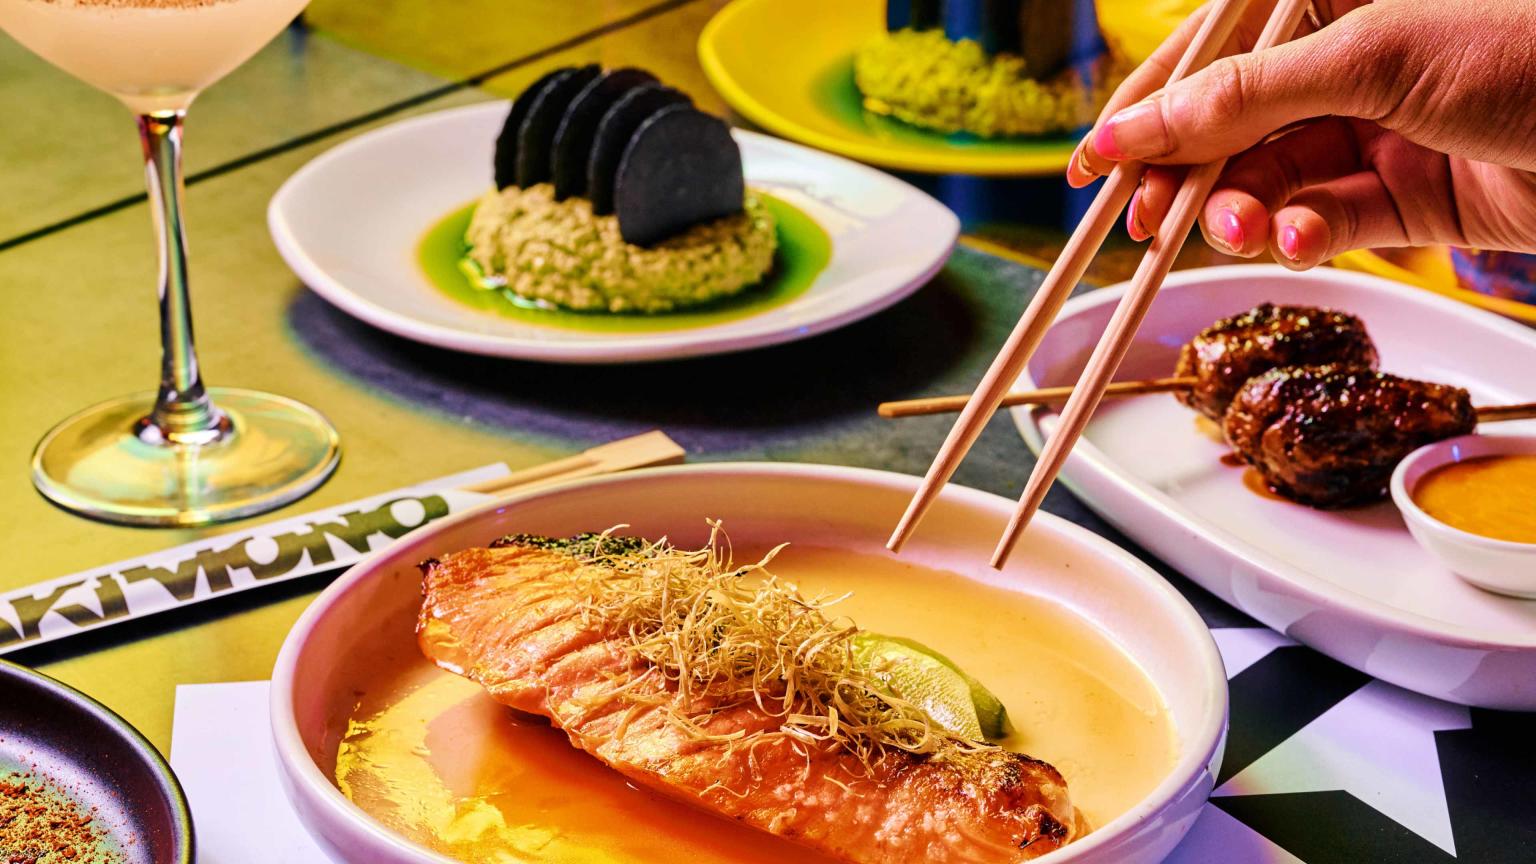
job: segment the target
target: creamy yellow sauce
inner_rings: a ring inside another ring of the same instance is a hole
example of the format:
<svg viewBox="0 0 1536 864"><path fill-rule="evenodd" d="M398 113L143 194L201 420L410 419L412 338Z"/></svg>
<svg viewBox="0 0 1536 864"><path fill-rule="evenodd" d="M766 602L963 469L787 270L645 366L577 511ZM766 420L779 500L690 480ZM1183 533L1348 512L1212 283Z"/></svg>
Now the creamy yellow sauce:
<svg viewBox="0 0 1536 864"><path fill-rule="evenodd" d="M1425 475L1412 491L1413 500L1430 516L1455 528L1490 538L1536 544L1536 455L1498 455L1465 460L1439 467Z"/></svg>
<svg viewBox="0 0 1536 864"><path fill-rule="evenodd" d="M341 790L367 812L411 839L454 858L475 861L765 863L793 857L800 864L821 862L800 847L639 789L570 745L562 732L496 704L475 684L411 656L381 664L360 692L337 756L336 779ZM1054 603L973 582L956 574L838 549L791 546L770 568L811 595L853 593L833 609L867 629L917 639L958 663L1002 698L1015 731L1003 745L1053 763L1066 776L1073 801L1091 826L1101 826L1146 796L1166 774L1175 757L1175 732L1159 694L1138 667L1091 625ZM761 550L738 550L738 560L755 560Z"/></svg>

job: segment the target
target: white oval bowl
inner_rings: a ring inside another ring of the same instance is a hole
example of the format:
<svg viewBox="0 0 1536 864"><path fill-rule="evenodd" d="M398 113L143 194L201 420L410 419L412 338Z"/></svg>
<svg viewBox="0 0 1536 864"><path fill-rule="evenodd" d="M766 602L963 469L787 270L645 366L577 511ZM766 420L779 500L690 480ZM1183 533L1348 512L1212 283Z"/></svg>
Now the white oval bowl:
<svg viewBox="0 0 1536 864"><path fill-rule="evenodd" d="M1436 468L1459 461L1494 455L1536 455L1536 437L1528 436L1471 434L1420 447L1397 465L1391 478L1390 489L1393 500L1403 515L1410 533L1421 546L1453 572L1470 583L1495 593L1524 598L1536 598L1536 544L1489 538L1453 527L1426 513L1413 499L1413 492L1422 478Z"/></svg>
<svg viewBox="0 0 1536 864"><path fill-rule="evenodd" d="M1491 594L1452 576L1414 541L1390 501L1346 510L1317 510L1253 492L1243 481L1244 470L1221 462L1230 447L1196 431L1192 412L1164 393L1102 402L1062 469L1061 480L1106 520L1173 568L1269 627L1374 677L1446 701L1501 710L1536 711L1536 602ZM1331 307L1359 315L1377 344L1384 370L1412 378L1453 383L1470 390L1475 404L1511 404L1532 399L1531 369L1536 367L1536 331L1487 312L1400 283L1326 267L1295 273L1276 265L1245 264L1177 272L1167 277L1116 377L1127 380L1167 376L1174 366L1180 346L1215 320L1265 302ZM1041 343L1016 389L1073 384L1127 287L1123 285L1089 292L1069 300ZM1020 406L1013 417L1034 450L1056 427L1057 413ZM1500 431L1536 434L1536 420L1500 422Z"/></svg>
<svg viewBox="0 0 1536 864"><path fill-rule="evenodd" d="M352 682L383 640L416 640L412 627L421 596L417 562L517 532L564 535L626 523L635 535L668 536L681 544L704 541L706 516L723 519L735 542L789 541L826 544L883 555L885 539L916 487L916 477L864 469L768 463L701 465L642 471L567 484L483 507L420 529L355 566L320 595L291 630L273 672L271 710L277 758L284 787L304 824L339 860L383 864L438 864L450 860L415 844L377 822L339 792L329 773L352 706ZM988 554L1011 512L1013 501L955 485L946 489L901 558L955 572L977 581L1042 596L1078 612L1137 662L1157 688L1170 711L1178 739L1175 763L1157 788L1133 808L1076 843L1037 859L1048 864L1152 864L1163 859L1186 834L1211 792L1227 729L1227 691L1223 666L1210 633L1186 600L1144 563L1095 534L1046 513L1035 518L1007 569L999 573L987 567Z"/></svg>

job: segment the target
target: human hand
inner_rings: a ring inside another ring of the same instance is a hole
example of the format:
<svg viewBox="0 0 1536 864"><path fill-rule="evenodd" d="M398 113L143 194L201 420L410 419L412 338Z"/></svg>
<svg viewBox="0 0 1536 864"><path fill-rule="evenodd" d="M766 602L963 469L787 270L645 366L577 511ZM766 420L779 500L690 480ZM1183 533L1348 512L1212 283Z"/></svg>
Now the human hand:
<svg viewBox="0 0 1536 864"><path fill-rule="evenodd" d="M1536 5L1520 0L1336 0L1315 2L1320 26L1304 24L1304 36L1271 50L1228 57L1176 84L1161 88L1205 13L1197 13L1122 84L1074 157L1067 180L1079 187L1128 158L1152 164L1128 209L1128 228L1137 240L1158 231L1183 177L1182 166L1232 157L1201 213L1202 231L1215 248L1248 258L1267 252L1294 270L1310 267L1351 248L1439 243L1536 252L1536 84ZM1273 3L1259 0L1246 13L1228 49L1246 50L1254 44Z"/></svg>

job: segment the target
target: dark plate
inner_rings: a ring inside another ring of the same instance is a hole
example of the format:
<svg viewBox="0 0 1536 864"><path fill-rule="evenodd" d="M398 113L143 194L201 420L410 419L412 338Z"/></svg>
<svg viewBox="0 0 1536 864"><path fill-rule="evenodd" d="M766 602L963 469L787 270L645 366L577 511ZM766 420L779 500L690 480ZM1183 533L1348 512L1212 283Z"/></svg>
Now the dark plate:
<svg viewBox="0 0 1536 864"><path fill-rule="evenodd" d="M116 848L122 864L190 864L194 859L192 821L183 791L170 767L150 743L126 721L91 698L48 677L18 665L0 660L0 779L17 771L42 778L56 791L71 799L83 813L94 810L95 822L106 834L103 846ZM97 860L89 853L76 860Z"/></svg>

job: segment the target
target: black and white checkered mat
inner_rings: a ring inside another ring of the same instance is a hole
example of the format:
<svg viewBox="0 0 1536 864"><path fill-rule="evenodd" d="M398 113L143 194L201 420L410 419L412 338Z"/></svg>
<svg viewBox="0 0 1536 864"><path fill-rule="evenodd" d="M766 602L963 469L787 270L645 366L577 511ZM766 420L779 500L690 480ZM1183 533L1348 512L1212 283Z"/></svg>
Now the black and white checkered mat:
<svg viewBox="0 0 1536 864"><path fill-rule="evenodd" d="M1231 688L1231 729L1215 794L1188 838L1168 860L1168 864L1340 864L1472 862L1476 864L1536 864L1536 715L1470 709L1422 696L1368 677L1266 628L1228 627L1212 629L1226 664Z"/></svg>

